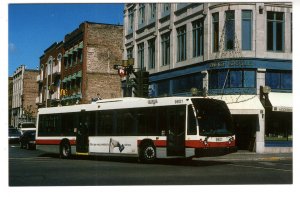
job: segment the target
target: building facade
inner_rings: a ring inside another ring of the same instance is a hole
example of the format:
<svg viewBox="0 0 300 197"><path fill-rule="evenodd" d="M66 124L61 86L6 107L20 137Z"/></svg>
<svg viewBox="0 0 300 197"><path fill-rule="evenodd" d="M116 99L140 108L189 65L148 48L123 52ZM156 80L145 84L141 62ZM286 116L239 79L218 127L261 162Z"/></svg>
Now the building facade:
<svg viewBox="0 0 300 197"><path fill-rule="evenodd" d="M190 89L196 87L198 95L222 99L227 103L233 116L238 148L259 152L292 152L292 3L262 3L246 2L244 3L186 3L172 4L168 3L160 4L152 3L126 4L124 11L124 48L123 59L135 58L135 68L149 71L150 76L149 97L184 95L191 95Z"/></svg>
<svg viewBox="0 0 300 197"><path fill-rule="evenodd" d="M113 68L113 65L118 63L122 58L122 47L123 27L118 25L104 24L84 22L74 31L66 35L63 42L55 43L48 48L40 59L40 74L37 79L38 83L42 84L37 101L41 107L46 107L62 105L70 105L82 103L90 103L92 99L101 98L115 98L121 96L120 78Z"/></svg>
<svg viewBox="0 0 300 197"><path fill-rule="evenodd" d="M36 117L37 112L37 108L35 104L35 99L38 92L38 87L36 83L36 78L38 74L38 70L26 69L24 64L17 68L12 77L13 78L12 101L11 107L12 107L10 119L11 126L17 127L19 123L24 122L34 122Z"/></svg>

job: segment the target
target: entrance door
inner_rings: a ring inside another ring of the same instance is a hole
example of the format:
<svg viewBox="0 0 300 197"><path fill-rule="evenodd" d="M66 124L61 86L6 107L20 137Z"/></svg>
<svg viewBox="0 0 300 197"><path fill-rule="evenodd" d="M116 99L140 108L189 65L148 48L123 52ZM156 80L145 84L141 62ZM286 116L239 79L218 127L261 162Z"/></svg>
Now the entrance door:
<svg viewBox="0 0 300 197"><path fill-rule="evenodd" d="M254 151L255 141L256 126L258 123L258 115L233 115L234 128L236 137L236 144L239 150L245 150Z"/></svg>
<svg viewBox="0 0 300 197"><path fill-rule="evenodd" d="M185 124L186 112L185 114L186 107L184 106L176 106L176 107L169 109L169 129L167 132L167 156L185 156Z"/></svg>
<svg viewBox="0 0 300 197"><path fill-rule="evenodd" d="M76 136L76 152L79 153L88 153L89 147L88 136L88 115L87 113L83 111L84 112L80 112L79 119L79 123L78 130Z"/></svg>

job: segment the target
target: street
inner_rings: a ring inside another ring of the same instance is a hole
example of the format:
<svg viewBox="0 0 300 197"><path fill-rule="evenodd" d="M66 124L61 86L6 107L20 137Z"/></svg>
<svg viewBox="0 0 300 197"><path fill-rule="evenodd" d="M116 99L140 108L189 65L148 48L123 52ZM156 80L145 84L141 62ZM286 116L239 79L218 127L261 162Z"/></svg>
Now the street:
<svg viewBox="0 0 300 197"><path fill-rule="evenodd" d="M274 158L257 160L230 160L214 158L215 157L189 160L180 160L176 159L166 160L159 160L154 164L144 164L138 163L136 158L112 157L78 157L66 160L60 159L58 155L52 155L43 153L37 150L28 150L20 149L18 145L10 145L9 150L9 186L100 186L115 185L119 186L142 185L233 185L256 184L293 184L293 168L291 159L278 159Z"/></svg>

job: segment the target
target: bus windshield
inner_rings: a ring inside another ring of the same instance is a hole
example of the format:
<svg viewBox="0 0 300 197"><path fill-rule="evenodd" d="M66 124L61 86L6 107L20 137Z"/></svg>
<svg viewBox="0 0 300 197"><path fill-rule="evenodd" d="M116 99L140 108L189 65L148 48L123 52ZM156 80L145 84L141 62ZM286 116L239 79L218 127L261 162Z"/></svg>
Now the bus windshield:
<svg viewBox="0 0 300 197"><path fill-rule="evenodd" d="M192 99L196 112L196 115L199 127L199 135L208 136L222 136L233 135L231 115L227 106L223 101L211 99Z"/></svg>

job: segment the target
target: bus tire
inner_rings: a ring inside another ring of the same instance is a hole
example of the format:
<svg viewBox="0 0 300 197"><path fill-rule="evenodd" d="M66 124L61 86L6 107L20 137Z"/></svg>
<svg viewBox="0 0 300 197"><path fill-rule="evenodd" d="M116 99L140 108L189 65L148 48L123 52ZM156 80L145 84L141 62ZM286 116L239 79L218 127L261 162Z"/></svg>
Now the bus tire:
<svg viewBox="0 0 300 197"><path fill-rule="evenodd" d="M60 146L60 158L67 159L65 158L70 158L71 156L71 147L69 142L67 141L63 141Z"/></svg>
<svg viewBox="0 0 300 197"><path fill-rule="evenodd" d="M146 144L142 144L140 150L139 158L141 162L146 163L151 163L155 161L156 159L156 150L155 146L151 143L144 143Z"/></svg>

